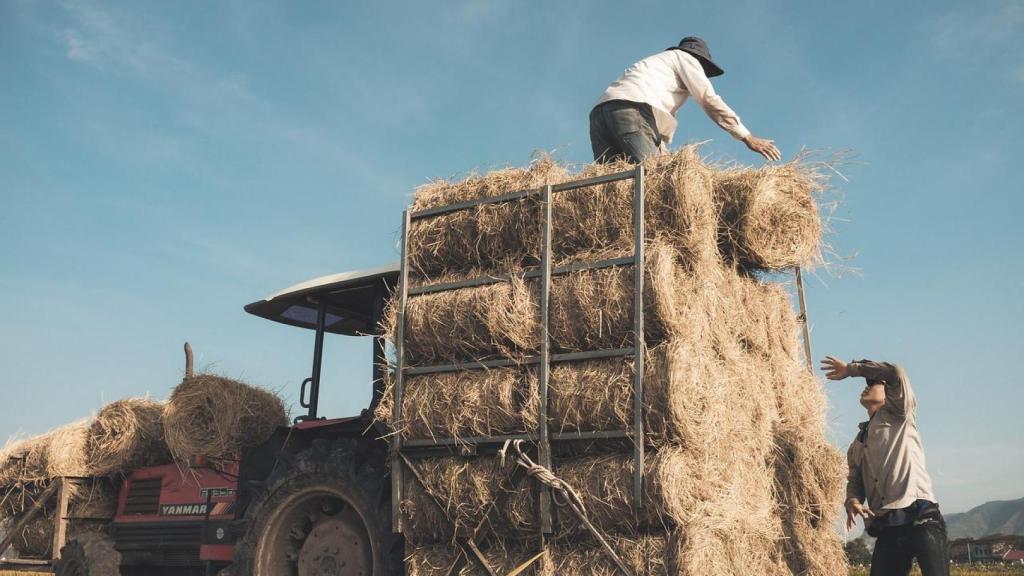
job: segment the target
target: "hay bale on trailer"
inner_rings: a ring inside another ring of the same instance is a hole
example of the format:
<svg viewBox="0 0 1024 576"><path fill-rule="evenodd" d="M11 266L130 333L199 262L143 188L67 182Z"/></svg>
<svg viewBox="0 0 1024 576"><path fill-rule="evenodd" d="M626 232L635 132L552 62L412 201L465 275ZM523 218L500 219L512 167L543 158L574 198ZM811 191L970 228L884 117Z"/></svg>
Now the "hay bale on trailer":
<svg viewBox="0 0 1024 576"><path fill-rule="evenodd" d="M86 436L88 427L85 419L59 427L44 434L17 441L10 441L0 454L0 486L24 485L61 476L89 476L90 472L87 466L85 448Z"/></svg>
<svg viewBox="0 0 1024 576"><path fill-rule="evenodd" d="M86 520L111 520L116 513L118 501L120 483L118 479L98 478L83 483L67 485L73 490L69 503L68 517L73 519Z"/></svg>
<svg viewBox="0 0 1024 576"><path fill-rule="evenodd" d="M163 424L165 441L173 457L179 461L186 461L196 455L223 457L236 454L243 448L260 444L268 438L278 426L287 426L288 419L282 400L274 393L230 379L214 375L200 374L183 380L173 391L165 406Z"/></svg>
<svg viewBox="0 0 1024 576"><path fill-rule="evenodd" d="M724 256L745 268L761 270L780 270L791 267L810 264L819 259L822 227L814 196L825 189L825 176L813 168L794 161L786 164L771 164L757 169L735 168L717 172L714 177L715 198L719 213L719 244Z"/></svg>
<svg viewBox="0 0 1024 576"><path fill-rule="evenodd" d="M12 542L12 546L19 558L38 559L48 559L52 557L54 516L52 512L47 511L37 515L25 525L15 536ZM20 516L15 516L12 520L12 526L20 521Z"/></svg>
<svg viewBox="0 0 1024 576"><path fill-rule="evenodd" d="M518 271L541 262L541 211L537 197L522 201L481 205L469 211L451 213L415 221L409 231L409 259L414 283ZM715 219L710 169L702 162L694 145L675 154L651 158L646 164L649 176L646 181L646 223L648 240L660 235L670 240L688 263L698 264L714 256ZM633 182L619 181L557 193L552 201L552 244L556 265L630 254L633 244ZM451 202L496 197L504 193L538 188L570 179L568 171L545 158L525 170L503 170L457 182L432 183L417 190L410 210L417 211L439 207ZM578 176L585 178L602 176L634 168L627 163L590 165Z"/></svg>
<svg viewBox="0 0 1024 576"><path fill-rule="evenodd" d="M646 352L643 416L649 445L679 444L704 449L727 437L762 455L771 447L771 431L776 415L774 403L757 400L771 384L770 378L753 366L732 360L727 354L743 354L739 350L717 349L707 340L699 339L694 342L676 340L657 345ZM403 395L403 422L396 426L393 420L392 389L388 387L374 415L407 439L476 437L534 432L537 428L539 405L536 368L510 367L413 376L407 378ZM633 423L633 361L628 357L553 364L549 382L549 428L554 432L585 432L629 429Z"/></svg>
<svg viewBox="0 0 1024 576"><path fill-rule="evenodd" d="M406 331L405 354L410 365L475 360L491 357L522 357L535 354L540 346L539 305L539 280L514 277L505 282L413 296L408 299L405 320ZM572 272L553 277L550 295L550 332L553 351L564 352L630 346L633 326L633 273L631 265ZM646 333L648 342L656 342L674 334L686 334L694 330L694 324L703 321L697 313L700 302L689 302L680 296L680 291L687 290L686 296L698 298L702 285L709 281L689 276L678 264L678 252L667 243L655 241L646 248L645 283ZM395 306L388 307L386 329L393 338L396 319Z"/></svg>
<svg viewBox="0 0 1024 576"><path fill-rule="evenodd" d="M47 454L49 439L45 434L33 437L17 440L9 440L0 455L0 486L7 486L46 478L47 460Z"/></svg>
<svg viewBox="0 0 1024 576"><path fill-rule="evenodd" d="M105 476L142 467L169 462L170 456L163 435L163 403L144 398L127 398L110 403L102 408L89 426L85 449L88 456L87 466L92 476Z"/></svg>
<svg viewBox="0 0 1024 576"><path fill-rule="evenodd" d="M694 269L719 259L718 250L731 262L748 269L777 270L812 262L818 257L821 229L815 197L824 190L827 178L814 166L799 162L755 168L714 169L701 160L698 146L687 146L672 154L654 157L645 161L645 223L648 240L659 236L668 240ZM411 281L414 285L484 275L514 273L539 263L541 254L540 205L536 197L527 200L477 206L470 210L444 214L412 222L408 244ZM556 193L552 203L554 265L628 254L632 251L632 181L618 181ZM410 211L420 211L450 204L554 185L570 179L568 171L545 157L526 169L501 170L457 182L441 181L417 189ZM577 176L584 179L633 169L628 163L589 165Z"/></svg>
<svg viewBox="0 0 1024 576"><path fill-rule="evenodd" d="M525 576L555 576L569 574L585 574L589 576L618 576L622 574L601 548L591 543L582 543L569 539L556 539L544 551L526 546L508 546L502 543L490 547L482 553L489 563L500 574L508 574L528 563L528 567L519 573ZM670 539L663 535L644 534L636 537L610 536L609 543L632 573L650 576L666 576L671 573L664 560L666 548ZM407 557L407 575L412 576L437 576L446 575L462 553L457 549L442 545L415 547ZM461 569L453 573L458 576L488 576L474 561L464 562Z"/></svg>

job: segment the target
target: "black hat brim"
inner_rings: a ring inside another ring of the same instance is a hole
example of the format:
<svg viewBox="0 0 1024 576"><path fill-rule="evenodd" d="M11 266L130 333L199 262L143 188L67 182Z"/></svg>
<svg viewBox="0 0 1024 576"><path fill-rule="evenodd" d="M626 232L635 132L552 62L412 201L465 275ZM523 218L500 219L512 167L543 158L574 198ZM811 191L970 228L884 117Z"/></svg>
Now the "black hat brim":
<svg viewBox="0 0 1024 576"><path fill-rule="evenodd" d="M724 75L724 70L712 61L702 55L678 46L668 47L668 50L680 50L692 55L701 63L707 77L714 77Z"/></svg>

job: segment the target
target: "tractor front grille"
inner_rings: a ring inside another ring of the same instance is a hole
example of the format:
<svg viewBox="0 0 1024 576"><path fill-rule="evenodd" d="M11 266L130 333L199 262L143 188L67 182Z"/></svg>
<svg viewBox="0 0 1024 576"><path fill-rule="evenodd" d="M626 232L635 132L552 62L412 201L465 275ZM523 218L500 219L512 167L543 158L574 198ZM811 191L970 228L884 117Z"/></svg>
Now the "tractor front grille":
<svg viewBox="0 0 1024 576"><path fill-rule="evenodd" d="M202 540L202 523L196 522L169 522L119 523L113 525L112 530L115 547L122 554L125 564L146 564L170 566L191 566L199 564L199 551Z"/></svg>
<svg viewBox="0 0 1024 576"><path fill-rule="evenodd" d="M162 483L162 477L148 479L136 480L131 481L128 490L124 512L127 515L157 515L159 512L159 501Z"/></svg>

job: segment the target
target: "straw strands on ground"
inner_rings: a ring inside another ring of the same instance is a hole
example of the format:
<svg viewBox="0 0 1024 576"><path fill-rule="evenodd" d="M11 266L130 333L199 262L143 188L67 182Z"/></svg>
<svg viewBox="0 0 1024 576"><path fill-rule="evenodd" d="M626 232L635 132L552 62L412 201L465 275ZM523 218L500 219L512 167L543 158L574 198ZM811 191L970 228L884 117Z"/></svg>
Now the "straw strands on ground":
<svg viewBox="0 0 1024 576"><path fill-rule="evenodd" d="M276 428L288 424L287 414L281 399L271 392L220 376L202 374L186 379L174 389L164 409L164 435L168 446L176 461L185 462L194 456L224 457L236 454L244 447L257 445L269 438Z"/></svg>

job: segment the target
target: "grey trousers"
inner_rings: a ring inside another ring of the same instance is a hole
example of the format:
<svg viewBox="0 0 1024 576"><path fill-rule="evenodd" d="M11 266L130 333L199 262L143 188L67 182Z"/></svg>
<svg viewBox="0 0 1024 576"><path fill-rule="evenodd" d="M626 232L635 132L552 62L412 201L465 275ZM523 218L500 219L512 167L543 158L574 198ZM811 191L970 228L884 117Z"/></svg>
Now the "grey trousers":
<svg viewBox="0 0 1024 576"><path fill-rule="evenodd" d="M590 114L590 135L594 160L600 163L623 159L638 163L647 158L658 154L661 150L661 139L655 127L655 119L648 105L619 100L614 100L595 105Z"/></svg>

